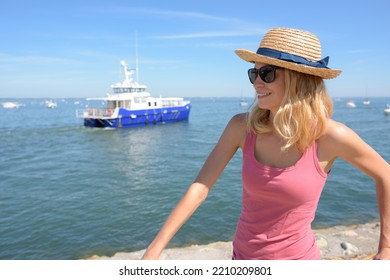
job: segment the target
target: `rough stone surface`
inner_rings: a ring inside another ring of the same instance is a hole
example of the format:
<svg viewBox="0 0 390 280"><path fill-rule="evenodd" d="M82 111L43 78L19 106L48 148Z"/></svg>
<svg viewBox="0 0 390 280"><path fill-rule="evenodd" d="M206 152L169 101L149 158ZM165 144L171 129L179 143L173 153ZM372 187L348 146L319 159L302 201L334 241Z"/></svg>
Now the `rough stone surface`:
<svg viewBox="0 0 390 280"><path fill-rule="evenodd" d="M321 252L322 259L369 259L373 257L377 251L379 239L379 233L380 227L379 223L364 224L348 226L338 226L325 229L314 230L318 246ZM160 259L165 260L230 260L232 253L232 242L216 242L205 245L197 245L181 248L171 248L164 250ZM145 250L127 253L123 252L117 253L112 256L92 256L88 259L96 259L131 260L140 260Z"/></svg>

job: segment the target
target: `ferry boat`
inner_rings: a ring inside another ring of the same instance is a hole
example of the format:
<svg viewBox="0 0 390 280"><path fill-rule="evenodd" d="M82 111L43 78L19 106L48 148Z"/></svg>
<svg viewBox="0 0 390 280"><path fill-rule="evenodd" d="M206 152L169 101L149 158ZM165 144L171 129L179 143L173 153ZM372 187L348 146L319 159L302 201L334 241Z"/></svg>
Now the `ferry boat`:
<svg viewBox="0 0 390 280"><path fill-rule="evenodd" d="M128 128L136 126L141 126L153 124L160 124L188 120L191 107L190 101L185 100L181 97L154 97L148 92L145 85L141 85L133 79L134 74L134 70L129 68L125 61L121 61L124 78L123 82L111 85L114 93L107 93L107 97L95 98L87 98L87 101L102 101L104 105L103 108L93 108L89 107L85 109L77 111L77 116L84 119L84 126L90 127L111 128Z"/></svg>

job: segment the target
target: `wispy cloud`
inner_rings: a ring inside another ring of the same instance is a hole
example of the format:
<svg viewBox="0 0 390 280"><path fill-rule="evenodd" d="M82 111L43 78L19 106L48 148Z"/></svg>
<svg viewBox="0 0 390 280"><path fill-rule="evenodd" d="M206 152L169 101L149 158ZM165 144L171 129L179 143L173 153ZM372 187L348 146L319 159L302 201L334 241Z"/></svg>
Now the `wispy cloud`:
<svg viewBox="0 0 390 280"><path fill-rule="evenodd" d="M0 62L3 64L17 64L21 63L26 64L40 64L40 65L48 63L51 64L68 64L72 61L62 58L45 56L35 55L29 55L17 56L0 53Z"/></svg>
<svg viewBox="0 0 390 280"><path fill-rule="evenodd" d="M370 49L353 49L355 50L351 50L347 51L347 53L352 54L369 53L371 53L375 51L376 50Z"/></svg>
<svg viewBox="0 0 390 280"><path fill-rule="evenodd" d="M133 10L134 9L131 10L140 13L145 13L159 16L163 16L169 18L180 18L191 19L204 20L220 22L239 22L239 20L238 19L223 17L208 14L196 12L180 11L162 10L152 9L137 9Z"/></svg>
<svg viewBox="0 0 390 280"><path fill-rule="evenodd" d="M186 33L170 34L154 36L153 38L158 39L162 39L167 40L172 39L189 39L212 38L232 37L255 36L259 36L259 34L266 32L267 28L262 27L257 24L253 24L236 18L230 17L223 17L202 13L194 12L178 11L156 10L149 10L149 12L157 15L166 16L170 18L180 18L188 20L188 21L195 20L203 22L206 21L214 22L214 25L222 24L220 25L213 30ZM200 25L199 29L203 29Z"/></svg>
<svg viewBox="0 0 390 280"><path fill-rule="evenodd" d="M172 34L167 34L152 36L148 38L155 39L171 40L182 39L193 39L208 38L231 37L258 36L266 32L267 28L258 24L256 24L236 18L205 13L188 11L179 11L159 9L135 7L129 8L128 7L124 8L120 6L111 6L106 9L96 7L89 11L85 11L96 15L98 9L99 14L103 13L107 16L112 17L135 17L144 19L151 18L155 19L160 18L166 19L172 22L180 21L190 23L196 21L197 25L190 24L192 32L187 32ZM202 31L203 27L201 26L207 26L208 30L206 31ZM199 30L198 32L193 32L195 26ZM214 30L210 30L210 24L214 26ZM205 21L209 24L204 25Z"/></svg>
<svg viewBox="0 0 390 280"><path fill-rule="evenodd" d="M204 13L188 11L179 11L159 9L150 8L134 7L130 7L114 6L110 4L109 6L105 7L88 7L88 9L83 11L79 11L78 14L81 17L89 16L93 15L94 16L103 14L106 16L117 18L128 17L129 15L136 16L146 17L150 16L154 17L161 17L170 19L174 20L180 18L192 20L194 19L199 20L205 20L217 22L238 22L240 20L229 17L223 17Z"/></svg>
<svg viewBox="0 0 390 280"><path fill-rule="evenodd" d="M247 29L246 30L236 31L229 30L223 31L217 31L199 32L195 33L177 34L164 35L154 36L151 38L158 39L191 39L208 38L229 37L234 37L253 36L257 36L259 35L261 30L255 29L257 30L253 30Z"/></svg>

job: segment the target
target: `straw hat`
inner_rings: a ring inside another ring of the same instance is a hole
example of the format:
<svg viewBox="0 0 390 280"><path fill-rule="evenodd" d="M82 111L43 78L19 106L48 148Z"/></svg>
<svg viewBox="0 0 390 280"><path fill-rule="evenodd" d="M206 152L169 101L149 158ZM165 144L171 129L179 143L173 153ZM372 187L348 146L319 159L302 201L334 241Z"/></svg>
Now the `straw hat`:
<svg viewBox="0 0 390 280"><path fill-rule="evenodd" d="M256 53L248 50L242 49L236 50L235 53L244 60L253 63L258 62L273 65L303 73L321 77L325 79L329 79L337 77L342 71L331 69L327 67L329 57L321 58L321 45L319 39L313 34L306 31L288 28L272 28L264 36Z"/></svg>

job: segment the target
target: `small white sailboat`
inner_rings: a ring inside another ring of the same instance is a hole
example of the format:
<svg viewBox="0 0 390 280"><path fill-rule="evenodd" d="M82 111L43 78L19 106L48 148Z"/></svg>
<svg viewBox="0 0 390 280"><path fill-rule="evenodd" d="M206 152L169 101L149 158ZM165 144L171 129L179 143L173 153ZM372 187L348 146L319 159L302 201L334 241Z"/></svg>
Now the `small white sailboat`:
<svg viewBox="0 0 390 280"><path fill-rule="evenodd" d="M389 115L390 117L390 104L386 104L386 106L384 110L384 114L387 115Z"/></svg>
<svg viewBox="0 0 390 280"><path fill-rule="evenodd" d="M3 103L2 104L3 108L11 109L16 108L18 108L23 105L17 102L5 102Z"/></svg>
<svg viewBox="0 0 390 280"><path fill-rule="evenodd" d="M346 103L346 107L349 108L356 108L356 106L355 102L351 99Z"/></svg>
<svg viewBox="0 0 390 280"><path fill-rule="evenodd" d="M45 102L45 106L50 109L53 109L57 107L57 103L53 101L49 100L46 100Z"/></svg>
<svg viewBox="0 0 390 280"><path fill-rule="evenodd" d="M367 85L366 88L365 98L363 102L364 105L370 105L370 100L368 99L367 90Z"/></svg>
<svg viewBox="0 0 390 280"><path fill-rule="evenodd" d="M244 98L241 98L240 101L240 107L245 108L246 106L247 108L249 104L248 103Z"/></svg>
<svg viewBox="0 0 390 280"><path fill-rule="evenodd" d="M245 108L248 107L249 104L244 97L242 92L241 90L241 95L240 102L239 104L241 108Z"/></svg>

